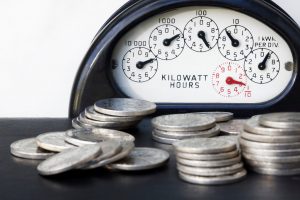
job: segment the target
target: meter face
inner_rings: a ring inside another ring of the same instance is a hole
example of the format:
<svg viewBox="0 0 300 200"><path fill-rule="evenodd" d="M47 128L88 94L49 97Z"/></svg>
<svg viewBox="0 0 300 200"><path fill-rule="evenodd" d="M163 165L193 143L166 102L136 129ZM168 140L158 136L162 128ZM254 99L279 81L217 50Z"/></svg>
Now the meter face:
<svg viewBox="0 0 300 200"><path fill-rule="evenodd" d="M159 103L201 103L206 104L221 103L228 104L233 103L255 104L268 102L274 100L291 87L295 76L294 59L288 44L281 36L268 26L256 19L242 13L225 8L213 7L184 7L159 14L140 23L124 34L114 47L111 59L112 65L110 69L113 84L125 95L132 98L143 99Z"/></svg>

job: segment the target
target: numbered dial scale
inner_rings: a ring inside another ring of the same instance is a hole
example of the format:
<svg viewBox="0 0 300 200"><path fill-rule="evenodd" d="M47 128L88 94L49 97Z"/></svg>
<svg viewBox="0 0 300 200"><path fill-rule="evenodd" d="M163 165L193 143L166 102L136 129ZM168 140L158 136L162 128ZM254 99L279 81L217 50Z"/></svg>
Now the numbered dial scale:
<svg viewBox="0 0 300 200"><path fill-rule="evenodd" d="M256 1L248 0L238 1L210 0L162 0L158 1L148 0L141 1L130 1L114 14L99 31L81 65L75 82L71 100L71 116L76 115L87 106L100 99L114 97L128 97L156 102L159 108L175 109L179 108L206 109L234 109L252 111L256 109L279 110L285 107L297 111L296 103L297 95L300 91L298 80L298 66L300 43L300 31L298 25L279 7L271 1L267 0Z"/></svg>

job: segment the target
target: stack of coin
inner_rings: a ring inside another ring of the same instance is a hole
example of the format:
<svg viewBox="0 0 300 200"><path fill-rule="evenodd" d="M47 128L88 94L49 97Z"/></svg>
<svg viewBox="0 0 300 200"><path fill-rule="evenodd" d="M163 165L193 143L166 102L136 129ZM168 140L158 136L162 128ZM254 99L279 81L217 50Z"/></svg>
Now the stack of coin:
<svg viewBox="0 0 300 200"><path fill-rule="evenodd" d="M187 113L185 114L175 114L159 116L152 119L152 124L153 128L152 135L154 140L158 142L167 144L171 144L180 140L190 138L199 138L207 137L205 138L217 136L219 134L220 130L218 125L216 125L216 121L214 117L207 115L195 113Z"/></svg>
<svg viewBox="0 0 300 200"><path fill-rule="evenodd" d="M208 138L194 138L182 140L175 143L173 143L175 150L177 162L177 168L179 172L179 177L183 180L190 183L206 185L215 185L231 183L236 182L244 178L247 173L243 166L240 153L234 140L230 138L227 139L225 135L224 137Z"/></svg>
<svg viewBox="0 0 300 200"><path fill-rule="evenodd" d="M93 106L88 107L77 117L72 120L72 124L74 128L106 128L120 130L128 129L136 124L145 116L154 113L156 109L156 105L154 103L142 100L122 98L113 98L109 99L105 99L97 101Z"/></svg>
<svg viewBox="0 0 300 200"><path fill-rule="evenodd" d="M240 143L244 159L249 168L258 173L270 175L276 175L280 176L291 175L300 175L300 113L271 113L252 117L246 122L240 139Z"/></svg>
<svg viewBox="0 0 300 200"><path fill-rule="evenodd" d="M169 157L168 153L162 150L151 148L134 148L134 142L135 138L131 135L127 133L115 130L105 129L74 129L63 132L51 132L41 134L35 138L30 138L17 141L11 144L11 153L17 157L29 159L46 160L40 163L37 168L41 175L53 175L65 172L74 169L93 169L99 167L105 166L115 170L143 170L155 168L164 165Z"/></svg>

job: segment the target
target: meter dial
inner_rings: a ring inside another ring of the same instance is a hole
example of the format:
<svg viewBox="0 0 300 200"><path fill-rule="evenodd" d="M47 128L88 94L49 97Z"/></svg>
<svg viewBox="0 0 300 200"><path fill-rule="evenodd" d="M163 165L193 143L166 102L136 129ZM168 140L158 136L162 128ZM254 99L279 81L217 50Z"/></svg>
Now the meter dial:
<svg viewBox="0 0 300 200"><path fill-rule="evenodd" d="M233 25L224 29L221 33L218 40L218 47L221 54L226 58L233 61L236 61L244 59L248 54L252 51L254 43L253 37L250 31L246 28L240 25Z"/></svg>
<svg viewBox="0 0 300 200"><path fill-rule="evenodd" d="M148 81L152 78L153 78L156 73L158 69L158 64L157 60L155 56L149 49L140 47L136 47L128 51L125 55L122 62L122 68L124 73L129 80L136 82L144 82Z"/></svg>
<svg viewBox="0 0 300 200"><path fill-rule="evenodd" d="M278 56L271 50L264 48L260 48L252 51L248 56L245 61L244 67L247 77L252 81L259 84L264 84L268 83L272 81L276 78L280 71L280 62Z"/></svg>
<svg viewBox="0 0 300 200"><path fill-rule="evenodd" d="M205 52L211 50L216 44L218 40L219 32L218 26L216 24L213 20L207 17L200 16L192 19L187 23L184 29L184 33L185 41L188 47L193 50L197 52Z"/></svg>
<svg viewBox="0 0 300 200"><path fill-rule="evenodd" d="M171 60L176 58L180 55L184 48L184 42L183 35L179 29L175 26L167 24L166 24L159 26L153 30L150 36L149 41L149 45L151 50L159 59L166 60Z"/></svg>
<svg viewBox="0 0 300 200"><path fill-rule="evenodd" d="M246 85L246 83L247 79L243 69L240 65L232 62L225 62L217 67L215 71L213 72L212 77L212 84L217 93L225 97L233 97L237 96L242 93Z"/></svg>

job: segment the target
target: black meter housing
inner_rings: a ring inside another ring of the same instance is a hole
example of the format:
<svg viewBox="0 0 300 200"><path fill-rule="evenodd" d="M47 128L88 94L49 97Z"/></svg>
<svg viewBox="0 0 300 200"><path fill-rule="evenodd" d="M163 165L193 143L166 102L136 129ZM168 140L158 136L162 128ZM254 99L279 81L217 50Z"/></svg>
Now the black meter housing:
<svg viewBox="0 0 300 200"><path fill-rule="evenodd" d="M158 104L159 111L167 112L171 111L206 110L221 110L234 112L237 116L244 117L259 113L283 111L300 111L300 105L298 101L298 97L300 93L299 73L297 71L299 63L300 47L300 30L298 26L286 12L273 2L268 0L171 0L134 0L128 2L115 12L101 28L95 37L78 70L73 87L71 96L69 112L69 117L75 117L88 106L92 105L96 100L117 97L126 97L113 84L108 69L112 66L111 59L112 52L119 39L123 35L136 25L157 14L170 10L183 7L194 6L212 6L228 8L248 15L264 23L274 30L286 40L292 52L294 59L293 64L296 72L296 76L290 84L290 88L282 93L280 98L263 105L223 104Z"/></svg>

